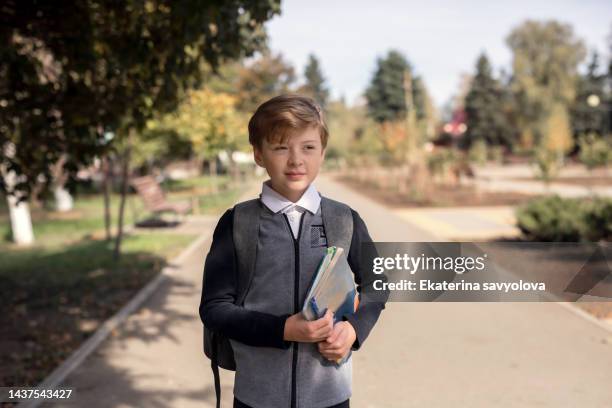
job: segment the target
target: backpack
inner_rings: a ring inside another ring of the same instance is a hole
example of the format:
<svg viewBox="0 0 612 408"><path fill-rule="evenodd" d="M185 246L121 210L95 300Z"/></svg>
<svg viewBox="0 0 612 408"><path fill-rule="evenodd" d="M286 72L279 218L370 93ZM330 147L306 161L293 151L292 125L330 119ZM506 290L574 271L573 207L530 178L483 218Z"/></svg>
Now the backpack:
<svg viewBox="0 0 612 408"><path fill-rule="evenodd" d="M237 294L235 304L242 305L252 281L255 265L257 240L259 229L259 213L262 205L259 199L252 199L235 205L233 213L233 238L237 259L238 281ZM346 242L346 237L352 238L353 228L353 220L350 208L344 204L321 196L321 213L329 246L337 245L342 242ZM216 407L220 408L221 393L220 386L219 367L233 371L237 370L234 355L229 339L222 334L213 332L204 327L204 353L210 360L214 378L216 399ZM350 246L351 239L349 238L348 242Z"/></svg>

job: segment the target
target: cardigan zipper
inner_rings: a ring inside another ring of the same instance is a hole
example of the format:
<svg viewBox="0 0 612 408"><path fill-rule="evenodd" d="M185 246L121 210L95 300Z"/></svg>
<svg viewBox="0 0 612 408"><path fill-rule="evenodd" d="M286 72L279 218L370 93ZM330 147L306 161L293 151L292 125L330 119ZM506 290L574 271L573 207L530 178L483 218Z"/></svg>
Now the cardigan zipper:
<svg viewBox="0 0 612 408"><path fill-rule="evenodd" d="M291 225L286 214L283 214L289 228L289 231L293 240L294 246L295 261L294 274L294 314L299 312L299 308L299 241L301 234L302 226L305 214L301 215L297 238L294 237ZM298 353L299 343L294 341L293 345L292 368L291 402L291 408L297 408L296 394L297 372Z"/></svg>

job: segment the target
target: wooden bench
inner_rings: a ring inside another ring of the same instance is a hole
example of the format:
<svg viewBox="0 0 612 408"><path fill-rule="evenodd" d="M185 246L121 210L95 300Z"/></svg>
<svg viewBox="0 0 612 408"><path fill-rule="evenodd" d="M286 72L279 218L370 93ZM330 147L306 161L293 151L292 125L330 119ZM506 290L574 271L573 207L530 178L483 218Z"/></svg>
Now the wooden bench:
<svg viewBox="0 0 612 408"><path fill-rule="evenodd" d="M172 203L168 201L158 182L151 176L142 176L144 177L132 178L130 182L143 202L147 210L156 215L169 212L174 214L184 216L192 210L192 205L188 202L180 202Z"/></svg>

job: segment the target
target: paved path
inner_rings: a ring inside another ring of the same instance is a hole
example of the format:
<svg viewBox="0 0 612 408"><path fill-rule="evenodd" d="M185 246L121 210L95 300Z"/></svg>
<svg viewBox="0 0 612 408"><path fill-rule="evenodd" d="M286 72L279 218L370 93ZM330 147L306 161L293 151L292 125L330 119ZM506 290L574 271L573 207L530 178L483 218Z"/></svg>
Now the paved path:
<svg viewBox="0 0 612 408"><path fill-rule="evenodd" d="M590 189L586 187L578 185L573 185L568 183L556 182L551 182L547 188L543 183L539 181L508 180L502 179L476 179L475 183L484 190L502 192L512 192L528 194L556 194L565 197L588 197L594 195L609 197L612 196L612 187L604 186L595 186Z"/></svg>
<svg viewBox="0 0 612 408"><path fill-rule="evenodd" d="M612 196L612 186L608 185L600 185L589 188L579 184L564 182L564 178L571 177L598 177L590 174L583 166L572 165L562 168L558 177L546 187L541 180L525 180L534 177L534 168L530 165L520 164L518 165L489 165L477 167L475 183L481 188L489 191L514 192L528 194L557 194L564 197L587 197L594 194L608 197Z"/></svg>
<svg viewBox="0 0 612 408"><path fill-rule="evenodd" d="M354 406L367 408L384 407L522 407L526 406L549 407L612 407L612 334L553 303L390 303L362 350L354 356ZM323 179L317 185L323 193L351 203L363 216L375 241L394 241L439 240L382 207L346 188Z"/></svg>
<svg viewBox="0 0 612 408"><path fill-rule="evenodd" d="M354 354L354 392L351 405L358 408L429 407L612 407L612 334L553 303L532 304L438 303L394 303L389 305L362 350ZM208 362L202 355L202 330L197 311L200 296L202 265L209 243L176 268L176 272L123 328L69 377L65 384L77 388L77 407L213 407L214 393ZM368 199L322 176L316 184L324 195L350 203L364 218L374 239L380 241L434 241L436 237ZM231 407L231 374L223 370L224 407Z"/></svg>
<svg viewBox="0 0 612 408"><path fill-rule="evenodd" d="M515 223L514 208L509 206L494 206L492 207L413 208L399 209L392 211L403 219L426 230L447 241L469 241L486 240L496 238L512 238L521 234Z"/></svg>

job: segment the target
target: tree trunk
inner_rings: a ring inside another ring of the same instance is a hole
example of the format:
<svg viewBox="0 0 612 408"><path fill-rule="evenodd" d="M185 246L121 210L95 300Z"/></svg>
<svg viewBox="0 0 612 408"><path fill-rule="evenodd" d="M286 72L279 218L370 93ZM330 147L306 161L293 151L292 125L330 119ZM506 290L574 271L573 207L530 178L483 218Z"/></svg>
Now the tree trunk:
<svg viewBox="0 0 612 408"><path fill-rule="evenodd" d="M63 154L60 158L52 167L51 171L53 178L53 191L55 199L55 207L58 212L66 212L73 209L73 200L71 195L64 187L67 180L67 177L64 171L63 167L67 159L67 155Z"/></svg>
<svg viewBox="0 0 612 408"><path fill-rule="evenodd" d="M19 203L18 199L20 196L7 194L7 200L13 240L17 245L31 245L34 241L34 237L29 207L26 200ZM3 179L7 191L12 191L14 187L19 181L15 171L8 171L4 166L0 166L0 175ZM14 157L15 151L15 145L9 142L1 151L8 157Z"/></svg>
<svg viewBox="0 0 612 408"><path fill-rule="evenodd" d="M129 180L129 168L131 152L132 135L134 131L130 131L127 142L126 150L125 151L122 166L121 193L118 218L118 226L114 252L114 260L118 261L121 254L121 246L123 235L124 213L126 199L128 190Z"/></svg>
<svg viewBox="0 0 612 408"><path fill-rule="evenodd" d="M71 211L73 208L74 202L73 204L73 199L68 190L67 190L62 186L56 186L54 189L54 194L56 206L56 210L60 212L64 212Z"/></svg>
<svg viewBox="0 0 612 408"><path fill-rule="evenodd" d="M41 209L45 206L45 202L41 197L42 191L43 193L44 183L41 182L37 182L33 187L31 192L30 195L30 207L33 209Z"/></svg>
<svg viewBox="0 0 612 408"><path fill-rule="evenodd" d="M111 222L110 195L110 191L111 167L109 161L110 161L108 156L104 156L102 159L103 183L104 207L104 215L106 236L106 240L109 241L112 239L111 230Z"/></svg>
<svg viewBox="0 0 612 408"><path fill-rule="evenodd" d="M211 178L211 192L217 194L218 190L217 167L216 156L215 156L210 159L209 164L209 174Z"/></svg>
<svg viewBox="0 0 612 408"><path fill-rule="evenodd" d="M27 201L22 201L21 203L17 203L17 197L9 195L7 198L10 218L13 241L17 244L26 246L32 244L34 241L34 237L29 207Z"/></svg>

